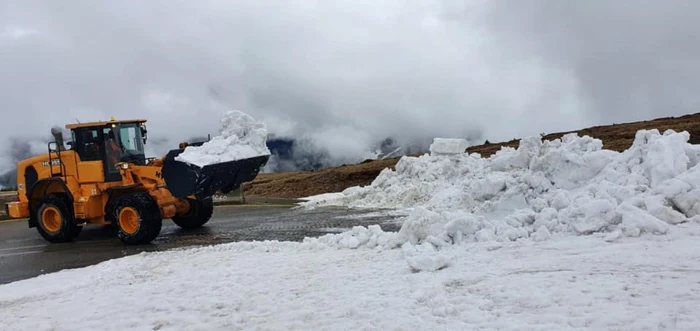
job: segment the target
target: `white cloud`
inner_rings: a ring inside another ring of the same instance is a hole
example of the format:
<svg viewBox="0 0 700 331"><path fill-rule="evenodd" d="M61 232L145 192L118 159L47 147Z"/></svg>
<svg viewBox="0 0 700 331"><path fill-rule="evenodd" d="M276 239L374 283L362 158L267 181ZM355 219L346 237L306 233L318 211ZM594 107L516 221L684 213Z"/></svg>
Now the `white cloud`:
<svg viewBox="0 0 700 331"><path fill-rule="evenodd" d="M8 26L0 31L0 40L16 40L24 38L38 33L38 31L31 29L22 27L14 26Z"/></svg>
<svg viewBox="0 0 700 331"><path fill-rule="evenodd" d="M475 137L495 141L544 132L573 129L594 124L695 112L700 98L691 92L700 81L694 10L669 3L622 5L618 2L564 3L552 8L547 1L359 1L226 1L206 0L194 2L148 1L95 2L82 0L57 3L31 0L0 3L0 21L18 29L9 34L27 36L27 31L41 31L19 41L4 44L0 56L0 98L7 120L0 122L0 140L19 135L43 135L53 126L75 120L140 117L148 118L152 142L162 140L171 148L181 140L216 132L221 109L238 109L265 120L274 134L322 137L317 142L321 146L350 153L366 151L369 146L349 147L389 135L405 140L423 140L434 136ZM339 127L349 140L330 134L330 129Z"/></svg>

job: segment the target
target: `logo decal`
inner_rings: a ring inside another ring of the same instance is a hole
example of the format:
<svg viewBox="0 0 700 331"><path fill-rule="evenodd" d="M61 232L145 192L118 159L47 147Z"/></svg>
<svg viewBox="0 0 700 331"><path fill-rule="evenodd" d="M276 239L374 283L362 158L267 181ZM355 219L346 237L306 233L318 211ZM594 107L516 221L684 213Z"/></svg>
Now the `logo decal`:
<svg viewBox="0 0 700 331"><path fill-rule="evenodd" d="M52 160L50 164L49 163L49 161L44 161L42 162L42 166L44 166L48 167L49 165L53 166L60 166L61 164L60 160Z"/></svg>

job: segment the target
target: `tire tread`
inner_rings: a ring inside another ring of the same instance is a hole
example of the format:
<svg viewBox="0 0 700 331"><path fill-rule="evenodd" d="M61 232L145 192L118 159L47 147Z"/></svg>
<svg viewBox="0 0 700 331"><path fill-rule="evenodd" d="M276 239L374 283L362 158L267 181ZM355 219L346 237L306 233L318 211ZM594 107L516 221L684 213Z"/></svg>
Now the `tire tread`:
<svg viewBox="0 0 700 331"><path fill-rule="evenodd" d="M148 244L158 237L162 228L162 220L159 208L157 204L149 194L144 192L136 192L119 196L114 202L110 209L110 213L108 220L112 222L117 231L117 237L123 242L130 245ZM140 217L141 227L135 234L131 235L124 232L119 228L118 221L118 217L120 210L124 207L131 207L135 209Z"/></svg>
<svg viewBox="0 0 700 331"><path fill-rule="evenodd" d="M37 221L37 230L42 237L49 242L54 243L64 243L73 241L81 232L82 228L76 224L74 216L70 207L70 201L65 194L58 193L54 193L44 196L39 202L39 206L36 217ZM41 212L45 205L54 206L61 212L63 223L61 229L58 234L51 234L42 229Z"/></svg>
<svg viewBox="0 0 700 331"><path fill-rule="evenodd" d="M188 199L194 209L189 215L177 216L172 217L173 222L180 227L184 229L193 229L201 227L211 219L214 210L213 199L210 197L202 200L196 200Z"/></svg>

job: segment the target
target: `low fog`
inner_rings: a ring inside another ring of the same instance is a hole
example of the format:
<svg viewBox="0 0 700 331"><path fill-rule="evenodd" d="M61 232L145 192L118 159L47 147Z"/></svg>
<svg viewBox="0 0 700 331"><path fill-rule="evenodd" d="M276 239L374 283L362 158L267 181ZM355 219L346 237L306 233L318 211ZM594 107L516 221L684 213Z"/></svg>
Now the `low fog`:
<svg viewBox="0 0 700 331"><path fill-rule="evenodd" d="M698 2L493 0L475 1L188 1L51 1L0 1L0 108L4 117L0 124L0 174L13 168L18 157L45 152L51 126L110 118L148 118L150 156L161 155L181 141L217 133L219 115L226 109L239 109L266 123L272 136L297 139L306 151L319 151L323 166L358 161L372 156L387 137L402 145L425 145L433 137L461 137L477 143L605 124L696 112L699 101L700 72L697 25Z"/></svg>

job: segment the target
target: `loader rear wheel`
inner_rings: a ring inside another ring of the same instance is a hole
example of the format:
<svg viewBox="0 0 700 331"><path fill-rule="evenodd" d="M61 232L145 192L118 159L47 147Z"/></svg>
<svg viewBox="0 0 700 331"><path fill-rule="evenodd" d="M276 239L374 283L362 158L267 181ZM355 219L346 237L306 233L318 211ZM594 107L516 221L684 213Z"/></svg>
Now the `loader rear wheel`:
<svg viewBox="0 0 700 331"><path fill-rule="evenodd" d="M173 222L180 227L184 229L193 229L201 227L209 221L213 214L214 206L212 197L209 197L202 200L187 199L190 205L190 211L186 214L172 217Z"/></svg>
<svg viewBox="0 0 700 331"><path fill-rule="evenodd" d="M39 203L39 207L36 214L38 224L37 229L40 235L46 240L52 243L62 243L71 241L81 232L82 228L77 225L70 208L70 202L65 196L58 194L52 194L43 198Z"/></svg>
<svg viewBox="0 0 700 331"><path fill-rule="evenodd" d="M123 242L130 245L148 244L159 235L162 227L162 220L158 206L154 200L146 193L140 192L122 195L115 200L111 212L110 219L116 223L117 237Z"/></svg>

